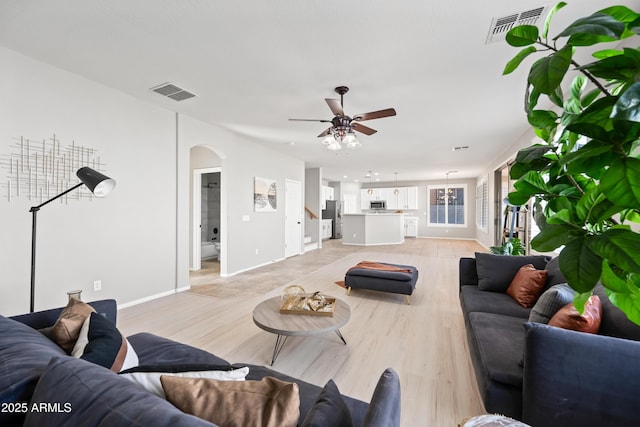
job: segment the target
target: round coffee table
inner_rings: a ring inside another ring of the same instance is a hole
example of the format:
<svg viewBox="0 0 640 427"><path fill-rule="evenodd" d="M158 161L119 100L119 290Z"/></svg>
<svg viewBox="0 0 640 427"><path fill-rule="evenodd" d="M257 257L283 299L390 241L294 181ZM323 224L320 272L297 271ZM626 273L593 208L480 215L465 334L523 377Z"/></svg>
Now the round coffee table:
<svg viewBox="0 0 640 427"><path fill-rule="evenodd" d="M309 336L334 331L346 346L346 342L339 329L341 327L347 323L350 318L350 306L341 300L336 299L336 305L334 311L333 316L322 316L298 314L280 314L280 309L281 301L280 297L274 297L264 301L255 307L253 314L253 321L260 328L266 331L277 335L271 363L272 366L289 336Z"/></svg>

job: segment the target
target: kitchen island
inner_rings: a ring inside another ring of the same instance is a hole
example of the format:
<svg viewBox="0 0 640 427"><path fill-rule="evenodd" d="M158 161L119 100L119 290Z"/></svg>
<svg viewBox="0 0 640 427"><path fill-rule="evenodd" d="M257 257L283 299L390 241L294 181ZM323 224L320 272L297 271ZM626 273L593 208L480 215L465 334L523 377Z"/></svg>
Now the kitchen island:
<svg viewBox="0 0 640 427"><path fill-rule="evenodd" d="M361 214L343 214L343 234L342 243L349 245L361 245L365 246L370 245L400 244L404 242L404 215L396 213L365 213Z"/></svg>

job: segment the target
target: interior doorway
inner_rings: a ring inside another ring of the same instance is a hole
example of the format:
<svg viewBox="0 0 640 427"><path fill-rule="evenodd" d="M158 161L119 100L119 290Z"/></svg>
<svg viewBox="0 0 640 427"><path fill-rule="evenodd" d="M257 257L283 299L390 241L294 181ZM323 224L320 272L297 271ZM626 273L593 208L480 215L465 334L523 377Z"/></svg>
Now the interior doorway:
<svg viewBox="0 0 640 427"><path fill-rule="evenodd" d="M223 240L222 189L222 167L205 168L193 169L192 192L192 250L191 271L202 271L204 265L207 274L216 273L220 276L221 268L221 263L224 258L225 245Z"/></svg>
<svg viewBox="0 0 640 427"><path fill-rule="evenodd" d="M532 236L532 224L535 224L532 217L532 211L530 203L520 206L515 206L508 202L508 194L514 190L514 181L510 176L510 169L514 162L509 162L494 172L494 181L495 185L494 200L495 204L494 217L495 230L494 245L499 246L504 242L516 236L523 245L527 255L531 252L530 243Z"/></svg>
<svg viewBox="0 0 640 427"><path fill-rule="evenodd" d="M303 253L302 246L303 234L302 229L303 213L302 190L301 182L289 179L285 179L285 256L286 258Z"/></svg>

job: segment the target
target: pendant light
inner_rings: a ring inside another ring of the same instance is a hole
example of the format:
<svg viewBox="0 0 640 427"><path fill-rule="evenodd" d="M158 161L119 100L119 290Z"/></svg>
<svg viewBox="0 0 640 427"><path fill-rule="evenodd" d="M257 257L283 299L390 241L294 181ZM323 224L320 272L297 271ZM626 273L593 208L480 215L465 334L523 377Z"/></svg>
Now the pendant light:
<svg viewBox="0 0 640 427"><path fill-rule="evenodd" d="M369 175L368 173L369 179L369 187L367 191L369 195L373 194L372 182L371 180L372 172L373 171L369 170Z"/></svg>

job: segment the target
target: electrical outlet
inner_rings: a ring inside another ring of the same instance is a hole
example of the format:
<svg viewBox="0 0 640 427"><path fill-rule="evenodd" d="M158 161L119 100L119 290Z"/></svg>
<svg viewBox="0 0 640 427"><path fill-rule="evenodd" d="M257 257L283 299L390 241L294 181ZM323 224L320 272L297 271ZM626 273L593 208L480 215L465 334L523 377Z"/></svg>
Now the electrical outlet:
<svg viewBox="0 0 640 427"><path fill-rule="evenodd" d="M256 255L259 255L259 249L256 249L255 251Z"/></svg>
<svg viewBox="0 0 640 427"><path fill-rule="evenodd" d="M101 280L95 280L93 284L94 290L95 291L101 291L102 287L102 285Z"/></svg>

